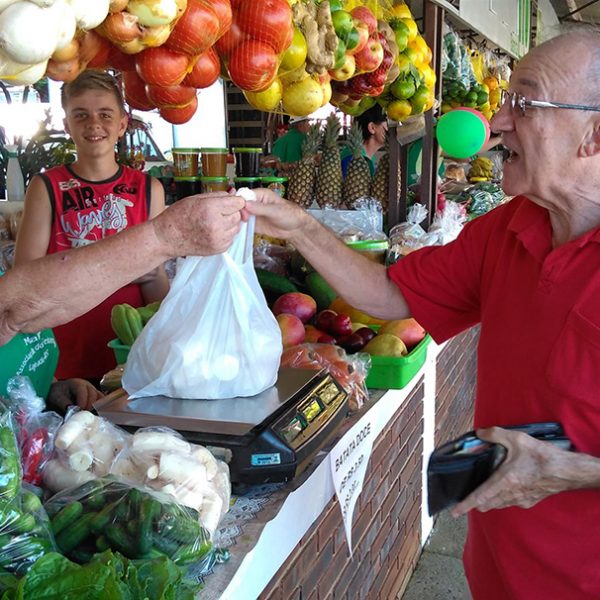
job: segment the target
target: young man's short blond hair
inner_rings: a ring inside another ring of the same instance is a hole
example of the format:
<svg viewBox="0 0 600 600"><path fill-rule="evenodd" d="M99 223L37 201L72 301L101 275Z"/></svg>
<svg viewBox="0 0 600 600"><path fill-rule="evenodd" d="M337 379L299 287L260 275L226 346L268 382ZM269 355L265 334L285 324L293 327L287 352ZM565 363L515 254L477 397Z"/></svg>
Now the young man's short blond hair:
<svg viewBox="0 0 600 600"><path fill-rule="evenodd" d="M104 71L94 69L90 69L84 71L74 80L63 85L61 91L61 102L63 109L66 109L67 102L73 98L78 96L89 90L96 90L105 91L113 94L122 113L126 114L124 99L117 81L114 77Z"/></svg>

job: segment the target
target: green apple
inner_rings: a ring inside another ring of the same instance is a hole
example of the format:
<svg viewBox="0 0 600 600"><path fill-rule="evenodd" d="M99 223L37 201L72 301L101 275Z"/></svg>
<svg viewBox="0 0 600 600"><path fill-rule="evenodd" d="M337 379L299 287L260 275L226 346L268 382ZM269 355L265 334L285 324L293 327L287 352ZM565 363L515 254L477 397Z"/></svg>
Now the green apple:
<svg viewBox="0 0 600 600"><path fill-rule="evenodd" d="M342 10L334 11L331 16L334 29L336 33L339 38L344 39L350 32L354 26L353 18L351 14L346 11Z"/></svg>
<svg viewBox="0 0 600 600"><path fill-rule="evenodd" d="M346 56L346 45L343 40L339 39L338 42L338 47L335 53L335 63L333 69L335 70L340 68L344 65Z"/></svg>

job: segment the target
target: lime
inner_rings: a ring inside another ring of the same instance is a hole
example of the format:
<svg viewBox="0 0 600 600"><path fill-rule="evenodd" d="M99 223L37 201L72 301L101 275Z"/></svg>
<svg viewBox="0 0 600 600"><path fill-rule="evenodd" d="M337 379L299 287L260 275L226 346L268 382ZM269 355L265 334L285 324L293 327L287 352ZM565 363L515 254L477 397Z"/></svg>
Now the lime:
<svg viewBox="0 0 600 600"><path fill-rule="evenodd" d="M416 92L416 87L411 77L406 79L397 79L391 84L390 89L391 93L398 99L409 99Z"/></svg>

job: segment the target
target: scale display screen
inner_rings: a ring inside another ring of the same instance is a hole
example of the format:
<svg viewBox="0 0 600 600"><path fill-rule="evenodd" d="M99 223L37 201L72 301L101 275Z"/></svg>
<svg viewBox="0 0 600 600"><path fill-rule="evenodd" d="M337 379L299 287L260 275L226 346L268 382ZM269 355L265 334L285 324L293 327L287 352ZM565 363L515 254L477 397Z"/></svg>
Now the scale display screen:
<svg viewBox="0 0 600 600"><path fill-rule="evenodd" d="M302 414L306 419L309 424L321 413L323 409L318 400L313 400L308 406L303 408Z"/></svg>
<svg viewBox="0 0 600 600"><path fill-rule="evenodd" d="M304 428L303 424L298 417L294 417L289 424L282 427L279 432L286 442L290 443L298 437Z"/></svg>

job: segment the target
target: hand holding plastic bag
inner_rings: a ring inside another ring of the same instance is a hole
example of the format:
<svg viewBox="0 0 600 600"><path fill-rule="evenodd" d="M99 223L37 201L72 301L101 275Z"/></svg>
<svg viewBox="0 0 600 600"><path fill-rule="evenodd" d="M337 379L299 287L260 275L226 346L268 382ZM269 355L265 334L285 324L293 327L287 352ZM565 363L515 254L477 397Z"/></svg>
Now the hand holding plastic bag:
<svg viewBox="0 0 600 600"><path fill-rule="evenodd" d="M268 308L254 270L252 255L254 218L243 224L230 249L222 254L203 257L188 257L182 261L169 293L162 303L160 309L144 329L131 348L122 380L123 386L131 397L164 395L172 398L207 399L253 396L275 384L282 349L281 334L275 318Z"/></svg>

